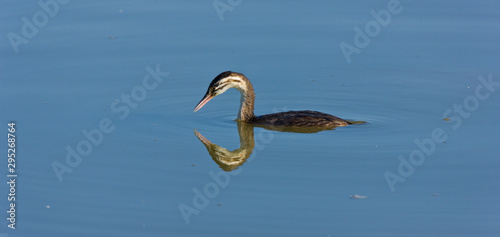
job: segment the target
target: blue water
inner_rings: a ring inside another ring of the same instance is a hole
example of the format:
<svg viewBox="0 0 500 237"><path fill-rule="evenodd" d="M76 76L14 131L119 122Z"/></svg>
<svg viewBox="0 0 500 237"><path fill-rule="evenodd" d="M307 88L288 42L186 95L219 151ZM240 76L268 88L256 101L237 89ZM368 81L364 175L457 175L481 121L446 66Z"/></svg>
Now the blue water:
<svg viewBox="0 0 500 237"><path fill-rule="evenodd" d="M7 122L16 122L16 230L9 228L6 211L0 226L0 236L499 236L500 196L499 174L500 60L500 4L496 1L399 1L362 1L340 3L329 1L215 1L221 12L217 12L213 2L163 1L126 2L122 1L68 1L42 0L48 8L35 1L3 1L0 8L0 107L3 130L0 141L3 145L1 174L5 181L0 187L0 210L9 211L7 175ZM238 90L230 90L214 99L196 113L191 112L215 75L226 70L242 72L252 81L256 92L256 115L288 110L315 110L366 123L310 134L277 132L253 127L255 146L245 161L230 172L223 171L195 135L195 130L212 143L233 152L241 146L235 117L239 100ZM356 52L345 57L340 45L350 45ZM356 26L367 36L356 36ZM371 10L383 20L378 24ZM367 197L353 200L352 195Z"/></svg>

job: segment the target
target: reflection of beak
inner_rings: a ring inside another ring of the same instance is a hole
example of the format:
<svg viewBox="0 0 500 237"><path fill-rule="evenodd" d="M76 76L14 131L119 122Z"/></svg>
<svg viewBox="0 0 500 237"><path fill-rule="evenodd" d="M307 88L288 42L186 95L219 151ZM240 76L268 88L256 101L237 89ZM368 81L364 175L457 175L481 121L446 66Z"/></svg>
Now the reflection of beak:
<svg viewBox="0 0 500 237"><path fill-rule="evenodd" d="M206 145L206 146L211 144L211 142L200 134L199 132L195 130L194 132L198 139L205 145Z"/></svg>
<svg viewBox="0 0 500 237"><path fill-rule="evenodd" d="M194 109L194 112L198 111L200 109L213 98L213 96L207 93L204 97L197 105Z"/></svg>

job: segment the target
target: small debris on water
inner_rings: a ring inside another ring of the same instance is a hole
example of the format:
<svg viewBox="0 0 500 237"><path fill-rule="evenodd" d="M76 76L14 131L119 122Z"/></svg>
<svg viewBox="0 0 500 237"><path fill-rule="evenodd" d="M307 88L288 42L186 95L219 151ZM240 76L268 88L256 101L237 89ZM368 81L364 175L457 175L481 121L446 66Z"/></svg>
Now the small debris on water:
<svg viewBox="0 0 500 237"><path fill-rule="evenodd" d="M363 196L355 194L349 197L352 199L367 199L368 197L367 196Z"/></svg>

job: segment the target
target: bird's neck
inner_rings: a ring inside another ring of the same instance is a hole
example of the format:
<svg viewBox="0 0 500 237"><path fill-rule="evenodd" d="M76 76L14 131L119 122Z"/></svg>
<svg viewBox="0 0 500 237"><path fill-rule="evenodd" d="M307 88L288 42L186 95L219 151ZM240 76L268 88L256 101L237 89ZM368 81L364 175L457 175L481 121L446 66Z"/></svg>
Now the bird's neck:
<svg viewBox="0 0 500 237"><path fill-rule="evenodd" d="M237 88L240 92L241 93L240 106L237 119L241 121L249 121L255 118L254 111L255 95L253 87L251 83L247 80L246 81L245 80L246 84L243 88Z"/></svg>

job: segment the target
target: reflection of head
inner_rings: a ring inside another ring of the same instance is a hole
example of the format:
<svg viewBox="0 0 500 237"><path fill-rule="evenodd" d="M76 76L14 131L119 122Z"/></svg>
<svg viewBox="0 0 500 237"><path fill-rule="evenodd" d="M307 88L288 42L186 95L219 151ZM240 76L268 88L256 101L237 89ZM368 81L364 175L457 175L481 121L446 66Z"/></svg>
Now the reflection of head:
<svg viewBox="0 0 500 237"><path fill-rule="evenodd" d="M212 143L200 134L199 132L195 131L195 134L198 138L205 146L210 155L217 164L225 171L231 171L237 168L243 164L249 158L253 151L255 145L254 140L253 126L244 122L238 122L238 129L240 140L240 148L233 151L230 151L224 148Z"/></svg>

